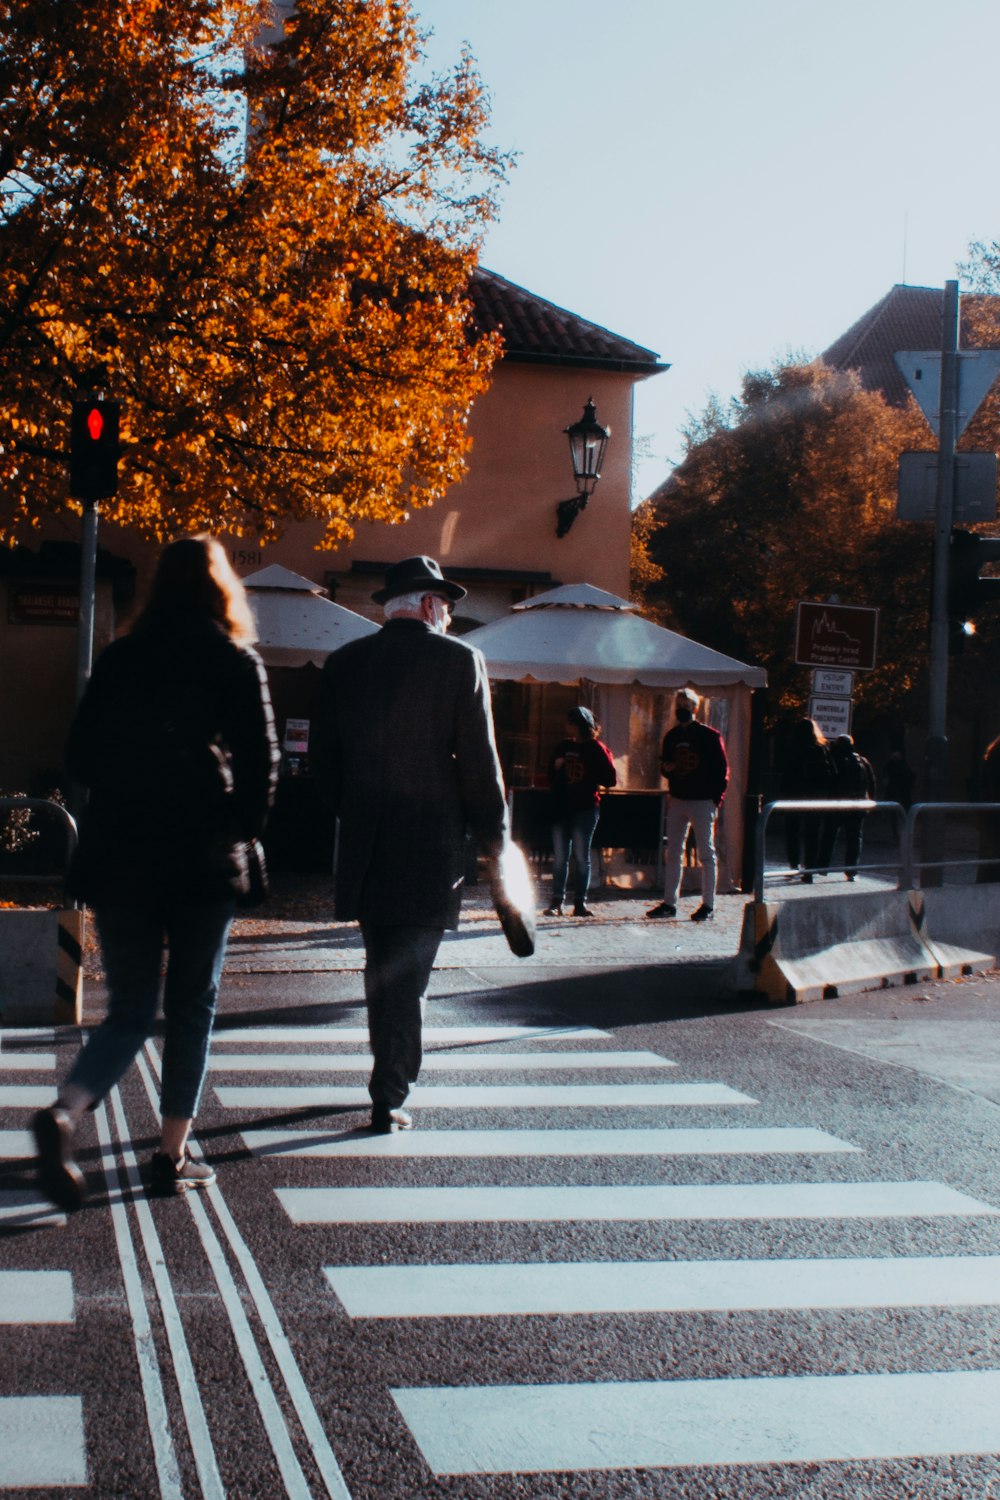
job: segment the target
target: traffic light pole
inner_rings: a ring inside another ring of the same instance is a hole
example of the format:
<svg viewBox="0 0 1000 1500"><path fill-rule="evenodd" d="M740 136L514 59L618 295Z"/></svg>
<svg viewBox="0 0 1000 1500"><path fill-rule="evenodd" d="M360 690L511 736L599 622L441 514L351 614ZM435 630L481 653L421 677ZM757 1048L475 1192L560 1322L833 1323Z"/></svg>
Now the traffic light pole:
<svg viewBox="0 0 1000 1500"><path fill-rule="evenodd" d="M929 736L926 749L926 801L946 800L948 747L947 732L947 703L949 627L948 592L949 554L954 505L954 481L958 394L959 307L958 281L947 281L944 288L942 318L942 348L935 532L933 556L930 661Z"/></svg>
<svg viewBox="0 0 1000 1500"><path fill-rule="evenodd" d="M96 589L96 560L99 507L97 502L86 502L83 507L81 539L80 599L76 671L76 703L82 698L91 671L93 655Z"/></svg>

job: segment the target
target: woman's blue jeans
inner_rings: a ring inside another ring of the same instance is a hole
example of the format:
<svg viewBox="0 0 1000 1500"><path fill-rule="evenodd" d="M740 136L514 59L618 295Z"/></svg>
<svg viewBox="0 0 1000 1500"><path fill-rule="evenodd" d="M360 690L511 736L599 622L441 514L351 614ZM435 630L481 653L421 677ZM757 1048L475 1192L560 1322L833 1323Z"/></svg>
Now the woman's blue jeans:
<svg viewBox="0 0 1000 1500"><path fill-rule="evenodd" d="M105 906L94 911L109 991L107 1018L91 1033L66 1082L79 1086L95 1100L103 1099L124 1073L155 1028L163 950L166 944L168 956L163 998L164 1032L160 1113L165 1117L190 1120L196 1114L206 1069L217 996L230 926L236 905L232 898L221 901L171 905L151 912L139 907Z"/></svg>
<svg viewBox="0 0 1000 1500"><path fill-rule="evenodd" d="M553 861L552 880L552 905L561 905L565 897L571 850L575 861L575 904L585 905L590 883L590 849L600 812L599 805L579 810L554 822L552 828Z"/></svg>

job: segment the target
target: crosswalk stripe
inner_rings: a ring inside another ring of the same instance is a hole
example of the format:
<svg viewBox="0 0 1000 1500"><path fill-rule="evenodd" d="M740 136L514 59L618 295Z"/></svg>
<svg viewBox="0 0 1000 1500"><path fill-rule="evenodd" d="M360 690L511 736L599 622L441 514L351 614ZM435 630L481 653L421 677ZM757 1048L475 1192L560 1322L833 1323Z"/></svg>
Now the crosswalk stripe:
<svg viewBox="0 0 1000 1500"><path fill-rule="evenodd" d="M74 1396L0 1397L0 1488L82 1486L87 1483L82 1399Z"/></svg>
<svg viewBox="0 0 1000 1500"><path fill-rule="evenodd" d="M497 1108L628 1107L722 1105L751 1105L756 1101L724 1085L711 1083L668 1084L664 1083L561 1086L502 1085L416 1086L407 1104L427 1108ZM216 1097L223 1108L256 1110L302 1108L318 1105L336 1108L371 1108L371 1099L365 1087L296 1086L215 1086Z"/></svg>
<svg viewBox="0 0 1000 1500"><path fill-rule="evenodd" d="M424 1055L421 1071L474 1071L593 1070L664 1069L677 1067L676 1063L651 1052L554 1052L491 1054L443 1051ZM371 1053L311 1054L260 1054L223 1054L210 1057L208 1067L213 1071L250 1072L369 1072L372 1065Z"/></svg>
<svg viewBox="0 0 1000 1500"><path fill-rule="evenodd" d="M0 1159L5 1160L21 1159L34 1156L35 1151L34 1141L30 1132L25 1130L3 1129L0 1132Z"/></svg>
<svg viewBox="0 0 1000 1500"><path fill-rule="evenodd" d="M18 1271L0 1270L0 1324L46 1324L69 1323L74 1320L74 1299L71 1273L67 1271Z"/></svg>
<svg viewBox="0 0 1000 1500"><path fill-rule="evenodd" d="M679 1156L687 1155L810 1154L857 1152L860 1148L817 1129L788 1127L676 1129L419 1130L372 1136L366 1129L336 1132L309 1130L244 1131L242 1137L248 1149L257 1155L325 1157L461 1158L504 1157Z"/></svg>
<svg viewBox="0 0 1000 1500"><path fill-rule="evenodd" d="M325 1274L348 1315L353 1318L465 1317L507 1315L868 1308L931 1306L994 1306L1000 1303L1000 1256L661 1262L601 1262L325 1267Z"/></svg>
<svg viewBox="0 0 1000 1500"><path fill-rule="evenodd" d="M0 1108L40 1108L53 1103L53 1084L43 1085L0 1085Z"/></svg>
<svg viewBox="0 0 1000 1500"><path fill-rule="evenodd" d="M885 1218L910 1216L991 1215L997 1210L940 1182L909 1182L597 1186L382 1188L279 1188L276 1195L294 1223L419 1223L629 1221L836 1218Z"/></svg>
<svg viewBox="0 0 1000 1500"><path fill-rule="evenodd" d="M56 1065L56 1058L54 1053L7 1052L0 1052L0 1069L5 1071L54 1070Z"/></svg>
<svg viewBox="0 0 1000 1500"><path fill-rule="evenodd" d="M393 1396L434 1475L484 1474L881 1459L1000 1452L1000 1371L959 1371L912 1374L753 1377L740 1379L394 1389Z"/></svg>
<svg viewBox="0 0 1000 1500"><path fill-rule="evenodd" d="M41 1045L52 1045L55 1040L55 1029L51 1026L35 1027L19 1026L15 1029L9 1029L5 1032L0 1026L0 1047L2 1047L4 1036L9 1040L14 1037L19 1041L29 1041Z"/></svg>
<svg viewBox="0 0 1000 1500"><path fill-rule="evenodd" d="M0 1222L9 1226L28 1227L60 1226L66 1223L66 1215L53 1207L43 1196L33 1189L0 1190Z"/></svg>
<svg viewBox="0 0 1000 1500"><path fill-rule="evenodd" d="M456 1045L475 1045L533 1040L563 1042L581 1040L609 1039L611 1034L606 1031L582 1026L536 1025L498 1025L494 1026L424 1026L423 1041L425 1051L441 1044ZM308 1026L220 1028L213 1032L213 1046L220 1044L262 1044L317 1043L323 1045L368 1043L369 1037L367 1026L332 1025Z"/></svg>

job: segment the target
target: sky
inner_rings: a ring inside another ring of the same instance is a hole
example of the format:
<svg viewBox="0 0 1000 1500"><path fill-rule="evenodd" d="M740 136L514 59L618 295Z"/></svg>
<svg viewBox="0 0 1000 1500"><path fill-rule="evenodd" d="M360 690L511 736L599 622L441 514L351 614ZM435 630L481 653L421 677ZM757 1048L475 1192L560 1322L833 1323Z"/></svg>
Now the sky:
<svg viewBox="0 0 1000 1500"><path fill-rule="evenodd" d="M512 281L656 352L672 368L635 388L636 503L654 490L683 456L682 429L714 393L725 401L738 394L743 373L791 356L815 357L898 282L937 287L958 275L971 242L1000 240L1000 159L996 144L1000 6L994 0L479 0L412 0L421 25L434 31L426 47L430 66L447 66L468 42L492 100L491 140L519 154L497 222L489 231L481 262Z"/></svg>

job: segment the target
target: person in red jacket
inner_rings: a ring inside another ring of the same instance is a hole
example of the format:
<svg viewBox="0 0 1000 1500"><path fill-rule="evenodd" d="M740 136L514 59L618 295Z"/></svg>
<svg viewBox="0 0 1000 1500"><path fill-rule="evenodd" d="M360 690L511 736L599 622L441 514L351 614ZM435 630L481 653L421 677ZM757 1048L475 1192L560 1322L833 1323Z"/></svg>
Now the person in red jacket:
<svg viewBox="0 0 1000 1500"><path fill-rule="evenodd" d="M567 714L568 738L561 741L554 751L549 768L552 816L553 868L551 902L544 915L561 916L566 889L571 848L576 866L574 916L590 918L593 914L586 906L590 877L590 849L599 816L601 791L617 783L617 775L610 749L599 739L600 729L589 709L576 705Z"/></svg>
<svg viewBox="0 0 1000 1500"><path fill-rule="evenodd" d="M716 885L715 821L728 784L729 768L723 739L717 730L696 720L700 699L692 690L681 689L675 699L675 724L665 735L661 751L661 773L669 780L670 796L667 812L667 858L663 902L647 912L647 917L675 918L680 884L682 856L690 827L694 829L702 872L702 904L690 915L693 922L713 919Z"/></svg>

